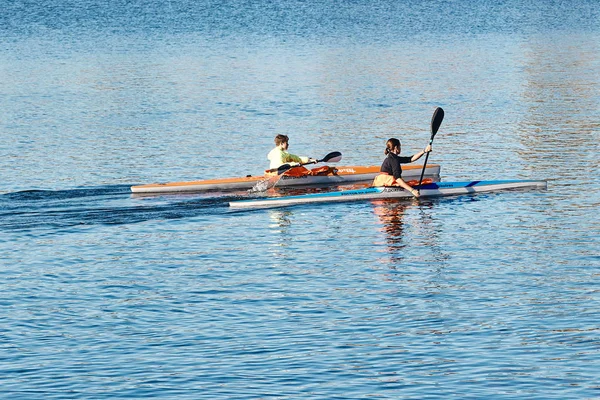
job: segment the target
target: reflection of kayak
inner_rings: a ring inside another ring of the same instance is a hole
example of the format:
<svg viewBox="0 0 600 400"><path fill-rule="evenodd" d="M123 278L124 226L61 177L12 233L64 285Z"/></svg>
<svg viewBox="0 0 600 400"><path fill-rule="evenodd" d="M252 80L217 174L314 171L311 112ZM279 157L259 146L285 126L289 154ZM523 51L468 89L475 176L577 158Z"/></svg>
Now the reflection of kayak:
<svg viewBox="0 0 600 400"><path fill-rule="evenodd" d="M268 198L234 201L229 203L230 207L239 208L258 208L281 207L299 204L352 201L360 200L406 198L413 198L412 194L400 187L370 187L370 188L332 192L318 193L293 196L272 197ZM420 197L434 197L498 191L510 189L533 188L547 188L547 182L538 180L502 180L498 181L441 182L421 185Z"/></svg>
<svg viewBox="0 0 600 400"><path fill-rule="evenodd" d="M325 172L321 171L317 174L284 174L276 185L282 187L317 185L340 185L348 183L367 182L373 179L379 172L380 166L344 166L340 167L329 167ZM245 190L250 189L259 182L269 177L260 175L234 178L226 178L185 182L162 183L132 186L131 191L135 193L194 192L214 190ZM403 166L403 179L418 179L422 169L422 165ZM440 166L435 164L427 165L425 176L435 178L440 176Z"/></svg>

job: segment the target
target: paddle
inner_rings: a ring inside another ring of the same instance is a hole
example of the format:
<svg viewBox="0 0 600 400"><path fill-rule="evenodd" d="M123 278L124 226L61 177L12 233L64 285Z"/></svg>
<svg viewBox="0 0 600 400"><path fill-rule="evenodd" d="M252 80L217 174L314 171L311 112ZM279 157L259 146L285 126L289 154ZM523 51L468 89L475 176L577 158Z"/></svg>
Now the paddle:
<svg viewBox="0 0 600 400"><path fill-rule="evenodd" d="M323 162L337 162L341 161L342 157L342 152L331 152L321 159L316 160L305 163L297 164L284 164L277 168L268 170L265 172L277 172L277 174L267 179L261 181L254 185L251 191L264 191L273 188L279 181L286 171L287 171L294 167Z"/></svg>
<svg viewBox="0 0 600 400"><path fill-rule="evenodd" d="M441 107L437 107L434 112L431 122L431 135L429 145L432 145L435 136L441 125L442 121L444 117L444 112ZM425 159L417 188L420 193L420 188L426 168L427 162L429 156L429 152L428 152Z"/></svg>
<svg viewBox="0 0 600 400"><path fill-rule="evenodd" d="M294 167L299 166L310 164L314 164L322 162L337 162L341 161L342 153L335 151L337 152L332 152L326 155L323 159L317 160L310 162L298 164L284 164L279 167L275 169L270 169L266 172L275 172L279 175Z"/></svg>

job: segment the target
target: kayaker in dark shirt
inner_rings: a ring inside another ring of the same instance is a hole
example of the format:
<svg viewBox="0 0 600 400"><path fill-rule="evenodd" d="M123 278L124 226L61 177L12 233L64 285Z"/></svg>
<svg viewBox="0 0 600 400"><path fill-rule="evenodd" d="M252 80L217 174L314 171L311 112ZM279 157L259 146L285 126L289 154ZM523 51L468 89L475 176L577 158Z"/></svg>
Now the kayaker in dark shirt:
<svg viewBox="0 0 600 400"><path fill-rule="evenodd" d="M386 148L384 152L387 156L383 162L380 169L380 174L375 179L372 186L399 186L410 192L417 198L419 195L418 191L407 184L402 178L402 171L401 164L405 164L413 162L419 159L426 153L431 152L431 146L429 145L423 150L411 156L400 156L401 146L400 141L395 138L390 138L386 143Z"/></svg>

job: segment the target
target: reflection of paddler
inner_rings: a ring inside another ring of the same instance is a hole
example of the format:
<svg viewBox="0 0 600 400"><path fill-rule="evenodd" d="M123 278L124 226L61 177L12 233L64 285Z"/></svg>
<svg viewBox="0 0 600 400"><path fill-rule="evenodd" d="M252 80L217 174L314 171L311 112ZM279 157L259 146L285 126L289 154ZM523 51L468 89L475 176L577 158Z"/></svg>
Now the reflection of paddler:
<svg viewBox="0 0 600 400"><path fill-rule="evenodd" d="M380 174L374 178L373 186L399 186L412 193L414 197L419 197L419 193L402 179L402 171L401 164L406 164L416 161L425 154L431 151L431 145L429 145L423 150L411 156L400 156L401 148L400 141L395 138L390 138L386 144L386 148L384 152L387 156L383 162L380 169Z"/></svg>
<svg viewBox="0 0 600 400"><path fill-rule="evenodd" d="M404 229L404 220L403 222L404 213L407 207L407 204L400 204L395 201L378 200L380 201L373 201L374 208L374 212L379 219L382 226L381 230L385 233L387 243L391 251L399 250L404 247L403 239Z"/></svg>

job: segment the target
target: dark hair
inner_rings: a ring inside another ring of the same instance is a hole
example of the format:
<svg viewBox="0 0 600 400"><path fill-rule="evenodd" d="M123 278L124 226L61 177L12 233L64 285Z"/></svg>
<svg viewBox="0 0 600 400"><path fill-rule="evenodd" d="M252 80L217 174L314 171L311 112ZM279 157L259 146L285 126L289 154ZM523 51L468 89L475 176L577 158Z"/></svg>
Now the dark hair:
<svg viewBox="0 0 600 400"><path fill-rule="evenodd" d="M388 155L395 147L399 147L399 149L401 145L399 140L395 138L390 138L386 143L386 148L384 152L385 155Z"/></svg>
<svg viewBox="0 0 600 400"><path fill-rule="evenodd" d="M289 140L288 136L280 134L278 134L274 139L276 146L278 146L283 143L287 143Z"/></svg>

